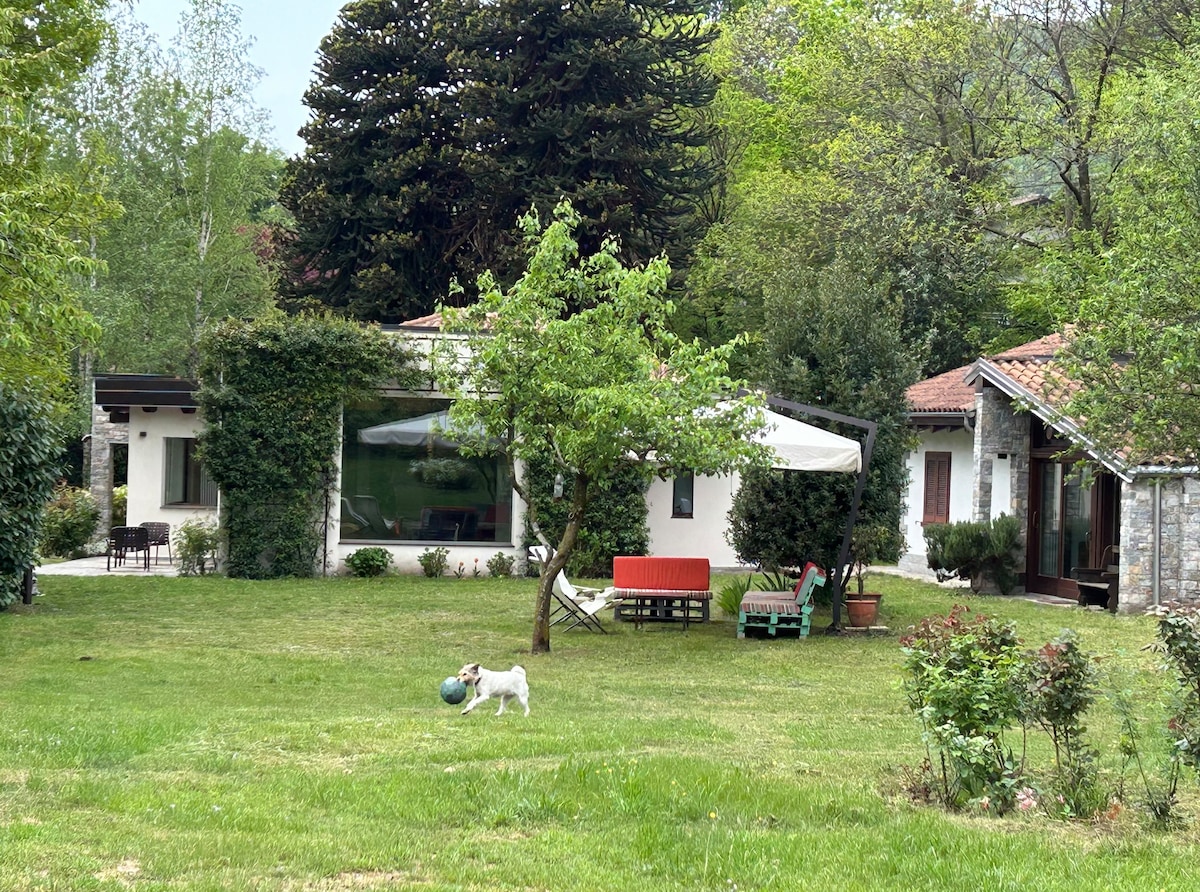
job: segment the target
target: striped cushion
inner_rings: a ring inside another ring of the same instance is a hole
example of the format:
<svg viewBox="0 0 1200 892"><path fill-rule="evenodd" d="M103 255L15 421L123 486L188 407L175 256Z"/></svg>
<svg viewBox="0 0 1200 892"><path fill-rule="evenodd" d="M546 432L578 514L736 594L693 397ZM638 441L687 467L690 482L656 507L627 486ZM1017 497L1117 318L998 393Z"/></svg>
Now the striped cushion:
<svg viewBox="0 0 1200 892"><path fill-rule="evenodd" d="M797 603L794 595L790 593L752 592L743 597L740 607L741 611L748 614L765 614L774 613L788 615L797 615L802 612L801 605Z"/></svg>
<svg viewBox="0 0 1200 892"><path fill-rule="evenodd" d="M616 588L614 592L614 598L673 598L695 600L695 601L710 600L712 596L712 591L680 590L645 589Z"/></svg>

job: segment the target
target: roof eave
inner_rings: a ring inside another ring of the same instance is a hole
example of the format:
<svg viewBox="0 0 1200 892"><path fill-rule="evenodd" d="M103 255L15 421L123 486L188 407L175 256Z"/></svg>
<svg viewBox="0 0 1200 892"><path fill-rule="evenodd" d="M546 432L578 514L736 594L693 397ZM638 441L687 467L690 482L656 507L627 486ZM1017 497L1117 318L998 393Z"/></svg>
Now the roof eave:
<svg viewBox="0 0 1200 892"><path fill-rule="evenodd" d="M1039 394L1034 393L1005 374L985 359L980 359L973 364L966 377L967 383L976 383L980 378L1010 398L1024 404L1046 424L1075 443L1106 468L1127 483L1133 479L1127 463L1097 446L1093 440L1085 435L1074 421L1048 402Z"/></svg>

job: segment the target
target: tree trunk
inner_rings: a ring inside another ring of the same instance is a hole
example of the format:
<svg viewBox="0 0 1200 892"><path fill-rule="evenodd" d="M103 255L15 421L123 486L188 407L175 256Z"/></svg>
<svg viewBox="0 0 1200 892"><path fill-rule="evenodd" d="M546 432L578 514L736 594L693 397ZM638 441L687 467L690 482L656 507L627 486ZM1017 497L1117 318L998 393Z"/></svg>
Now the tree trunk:
<svg viewBox="0 0 1200 892"><path fill-rule="evenodd" d="M543 563L538 588L531 648L531 652L535 654L550 652L550 615L552 611L552 591L555 578L565 567L569 556L576 544L587 499L588 480L585 475L576 474L572 503L562 538L550 559Z"/></svg>

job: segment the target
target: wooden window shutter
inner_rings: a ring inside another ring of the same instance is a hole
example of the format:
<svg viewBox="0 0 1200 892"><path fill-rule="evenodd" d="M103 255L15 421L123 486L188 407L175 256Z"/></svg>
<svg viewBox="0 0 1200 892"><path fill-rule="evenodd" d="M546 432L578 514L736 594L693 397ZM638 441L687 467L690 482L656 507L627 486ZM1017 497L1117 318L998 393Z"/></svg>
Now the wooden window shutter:
<svg viewBox="0 0 1200 892"><path fill-rule="evenodd" d="M943 452L928 452L925 458L923 523L949 523L950 467L952 454Z"/></svg>

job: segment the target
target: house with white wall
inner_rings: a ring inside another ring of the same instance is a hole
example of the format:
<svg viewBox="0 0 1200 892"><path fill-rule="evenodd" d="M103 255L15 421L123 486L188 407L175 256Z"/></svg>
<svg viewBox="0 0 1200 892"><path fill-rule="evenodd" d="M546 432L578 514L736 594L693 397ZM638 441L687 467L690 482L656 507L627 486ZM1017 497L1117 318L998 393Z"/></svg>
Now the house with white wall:
<svg viewBox="0 0 1200 892"><path fill-rule="evenodd" d="M504 460L461 457L455 444L438 433L449 402L429 382L410 390L383 389L371 400L344 408L339 473L323 523L327 572L340 572L347 555L367 544L388 548L401 572L420 572L418 556L433 546L449 548L450 567L482 565L498 551L521 557L523 506L512 487ZM219 494L195 455L196 439L205 422L196 404L194 382L160 375L96 375L90 453L90 488L104 510L102 527L110 526L114 451L128 450L127 522L162 521L176 527L188 518L216 518ZM690 477L654 481L647 493L650 554L708 558L715 569L740 565L726 538L727 516L740 483L738 476ZM398 325L398 332L421 354L440 333L440 317L432 316Z"/></svg>
<svg viewBox="0 0 1200 892"><path fill-rule="evenodd" d="M927 523L993 519L1002 513L1014 516L1022 523L1020 566L1024 591L1079 600L1080 584L1111 568L1111 588L1122 612L1135 612L1171 599L1200 604L1200 480L1197 469L1166 463L1134 466L1094 449L1062 407L1075 386L1055 358L1064 343L1060 335L1051 335L920 382L908 390L909 420L918 435L918 446L908 457L909 480L903 526L908 548L901 566L928 573L922 530Z"/></svg>

